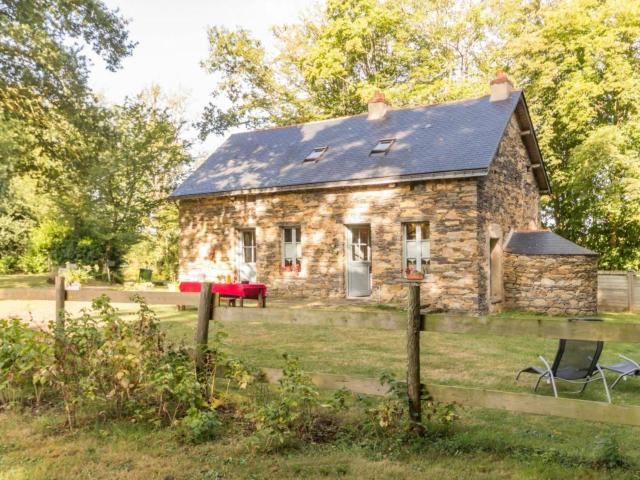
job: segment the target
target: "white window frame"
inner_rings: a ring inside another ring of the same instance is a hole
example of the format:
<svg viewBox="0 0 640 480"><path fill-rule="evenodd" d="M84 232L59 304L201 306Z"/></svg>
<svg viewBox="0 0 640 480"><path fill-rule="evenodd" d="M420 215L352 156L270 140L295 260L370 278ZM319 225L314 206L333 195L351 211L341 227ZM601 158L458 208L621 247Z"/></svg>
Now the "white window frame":
<svg viewBox="0 0 640 480"><path fill-rule="evenodd" d="M416 255L409 258L416 258L416 271L420 272L426 277L430 272L431 247L430 234L431 225L429 221L409 221L402 224L402 238L403 258L403 262L402 266L403 276L407 276L408 260L407 243L410 241L415 241L417 245L416 251ZM427 272L422 272L422 247L423 243L428 245L429 256L426 258L427 262ZM416 236L415 240L408 240L407 227L411 224L416 225ZM427 229L429 232L429 238L425 239L422 239L422 228L419 226L427 224Z"/></svg>
<svg viewBox="0 0 640 480"><path fill-rule="evenodd" d="M256 233L255 229L248 228L239 230L240 236L240 243L241 247L240 258L243 263L250 264L255 264L257 260L257 242ZM244 236L247 232L250 234L253 241L253 245L246 245L244 241ZM245 253L247 248L251 251L252 261L246 261Z"/></svg>
<svg viewBox="0 0 640 480"><path fill-rule="evenodd" d="M287 258L291 258L291 262L292 268L297 267L299 260L299 268L290 270L293 272L300 272L302 268L303 251L302 250L302 229L300 225L287 225L281 227L281 249L282 253L281 260L281 265L284 270ZM286 257L286 244L293 245L293 257ZM286 230L291 230L291 242L286 242ZM300 253L298 256L298 246L299 245ZM300 234L300 238L298 238L298 230Z"/></svg>

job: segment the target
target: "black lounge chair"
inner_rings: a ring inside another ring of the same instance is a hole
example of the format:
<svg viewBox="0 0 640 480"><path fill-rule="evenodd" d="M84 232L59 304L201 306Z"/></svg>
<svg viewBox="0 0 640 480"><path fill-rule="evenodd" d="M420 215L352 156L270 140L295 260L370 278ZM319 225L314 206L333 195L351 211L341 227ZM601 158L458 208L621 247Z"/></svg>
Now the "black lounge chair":
<svg viewBox="0 0 640 480"><path fill-rule="evenodd" d="M640 364L629 358L621 354L618 354L622 361L618 363L611 365L603 365L602 369L608 370L618 374L618 377L611 386L612 390L621 380L625 380L629 376L640 376Z"/></svg>
<svg viewBox="0 0 640 480"><path fill-rule="evenodd" d="M604 342L600 341L567 340L561 338L554 361L552 365L542 356L538 356L545 367L530 366L519 371L516 377L516 382L522 373L529 373L539 375L533 391L537 390L543 378L551 383L554 395L557 399L558 395L556 382L559 380L583 386L577 393L583 393L589 383L602 380L608 403L611 403L611 397L604 373L598 362L604 346Z"/></svg>

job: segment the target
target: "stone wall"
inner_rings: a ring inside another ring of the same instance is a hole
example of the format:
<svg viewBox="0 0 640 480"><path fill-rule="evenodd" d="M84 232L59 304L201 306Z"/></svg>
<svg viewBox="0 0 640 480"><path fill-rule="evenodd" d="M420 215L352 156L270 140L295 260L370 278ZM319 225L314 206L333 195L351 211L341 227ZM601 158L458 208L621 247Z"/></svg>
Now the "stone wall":
<svg viewBox="0 0 640 480"><path fill-rule="evenodd" d="M589 315L597 312L598 256L580 255L521 255L506 253L505 258L505 308L534 311L554 315Z"/></svg>
<svg viewBox="0 0 640 480"><path fill-rule="evenodd" d="M498 311L503 307L503 298L496 298L491 302L489 291L489 243L491 238L498 238L498 248L502 250L507 233L512 230L536 229L540 227L540 196L538 187L530 165L528 154L520 135L521 132L515 114L510 120L488 175L479 181L478 194L478 204L480 208L478 234L481 260L478 264L480 284L479 289L479 301L481 310Z"/></svg>
<svg viewBox="0 0 640 480"><path fill-rule="evenodd" d="M268 285L273 295L339 297L345 297L345 259L346 225L367 224L372 228L372 299L385 302L402 301L406 293L402 264L402 223L410 221L430 221L431 272L421 284L424 302L435 308L456 311L478 312L478 259L477 228L478 224L477 183L475 179L456 179L390 186L350 188L231 197L212 197L180 200L181 239L180 244L180 279L200 280L202 275L214 281L234 274L239 228L255 228L257 241L257 278ZM292 224L301 226L303 256L301 273L281 272L281 227Z"/></svg>

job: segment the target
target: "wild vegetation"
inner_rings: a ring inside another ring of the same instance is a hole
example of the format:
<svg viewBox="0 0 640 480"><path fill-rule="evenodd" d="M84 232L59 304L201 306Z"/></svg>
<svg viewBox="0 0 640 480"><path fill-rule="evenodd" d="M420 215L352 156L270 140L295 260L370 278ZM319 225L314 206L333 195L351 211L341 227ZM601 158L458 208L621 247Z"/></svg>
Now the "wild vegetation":
<svg viewBox="0 0 640 480"><path fill-rule="evenodd" d="M435 404L425 397L422 404L428 435L419 439L408 429L406 386L398 381L404 368L403 332L252 323L251 333L241 321L214 325L205 369L198 376L184 346L192 343L196 311L162 307L155 314L144 305L120 313L101 298L86 314L67 317L66 340L57 342L55 332L33 330L16 321L4 320L0 332L0 373L3 379L0 413L0 460L5 478L152 478L264 478L272 474L280 477L408 478L420 473L463 478L637 478L640 459L634 445L638 429L555 418L520 415ZM484 336L431 334L425 339L423 364L426 380L522 391L529 386L513 384L513 371L554 348L553 341L505 338L489 343ZM304 370L375 376L386 371L381 381L390 388L388 398L357 396L344 391L322 392L313 385ZM282 380L273 387L262 382L254 365L282 367ZM621 385L614 394L615 403L638 403L636 380ZM632 345L614 346L605 360L613 360L617 351L632 355ZM603 393L595 386L586 391L586 399L601 400ZM615 321L638 321L635 317L621 314ZM461 361L470 369L458 369Z"/></svg>
<svg viewBox="0 0 640 480"><path fill-rule="evenodd" d="M270 452L301 443L326 443L349 431L346 413L355 399L344 390L324 400L296 359L285 354L283 374L276 389L261 384L257 371L226 352L223 333L219 325L207 350L203 368L197 370L188 348L169 342L156 314L141 301L133 316L126 319L111 305L106 297L101 297L79 316L66 316L63 328L53 322L47 330L36 330L17 319L0 319L0 410L31 409L39 415L51 411L64 412L64 426L71 430L107 420L123 420L175 428L178 436L188 444L221 439L230 428L241 434L248 450ZM410 436L404 387L390 375L381 380L390 385L391 396L367 409L369 427L373 436L382 428L384 435ZM456 418L453 406L441 406L424 397L425 406L429 411L426 431L431 432L429 425L449 426Z"/></svg>

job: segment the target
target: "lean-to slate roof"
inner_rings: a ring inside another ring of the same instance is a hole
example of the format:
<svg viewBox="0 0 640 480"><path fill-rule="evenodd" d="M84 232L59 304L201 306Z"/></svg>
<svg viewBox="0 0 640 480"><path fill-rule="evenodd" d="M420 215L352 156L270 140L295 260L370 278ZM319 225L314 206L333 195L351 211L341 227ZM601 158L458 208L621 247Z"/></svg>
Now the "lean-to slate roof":
<svg viewBox="0 0 640 480"><path fill-rule="evenodd" d="M597 253L576 244L550 231L529 231L525 232L513 232L505 249L505 252L526 255L597 255Z"/></svg>
<svg viewBox="0 0 640 480"><path fill-rule="evenodd" d="M392 181L455 172L460 175L485 175L494 157L510 118L516 110L530 122L522 93L516 90L508 99L491 103L488 96L469 100L403 109L391 110L380 120L369 120L365 114L292 126L232 134L171 196L175 198L180 197L232 193L248 193L274 189L300 187L339 182L346 184L378 179ZM370 155L371 150L380 139L396 138L387 155ZM304 158L315 148L327 146L327 150L318 162L303 163ZM541 190L549 190L543 167L539 182ZM531 143L535 151L539 154L536 143Z"/></svg>

